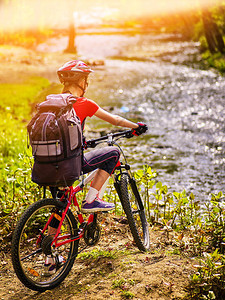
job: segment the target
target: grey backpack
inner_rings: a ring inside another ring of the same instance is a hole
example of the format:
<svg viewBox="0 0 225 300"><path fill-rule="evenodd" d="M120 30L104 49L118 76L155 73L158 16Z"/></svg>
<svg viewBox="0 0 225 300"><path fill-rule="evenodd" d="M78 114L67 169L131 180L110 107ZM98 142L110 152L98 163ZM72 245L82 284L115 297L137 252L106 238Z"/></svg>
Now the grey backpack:
<svg viewBox="0 0 225 300"><path fill-rule="evenodd" d="M28 124L27 128L34 158L34 163L32 171L32 180L36 183L43 186L69 186L73 184L75 180L79 178L81 171L82 143L82 134L81 123L74 110L72 105L78 100L70 94L55 94L47 96L46 101L45 101L37 105L37 112Z"/></svg>

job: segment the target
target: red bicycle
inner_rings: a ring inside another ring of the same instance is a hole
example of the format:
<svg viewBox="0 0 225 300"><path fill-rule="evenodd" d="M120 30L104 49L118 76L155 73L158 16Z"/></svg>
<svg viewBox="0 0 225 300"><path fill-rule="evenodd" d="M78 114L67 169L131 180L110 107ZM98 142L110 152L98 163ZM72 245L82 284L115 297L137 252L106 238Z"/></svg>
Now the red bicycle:
<svg viewBox="0 0 225 300"><path fill-rule="evenodd" d="M78 252L79 241L83 238L86 246L93 246L99 241L101 229L97 219L98 213L91 213L86 221L80 210L76 195L86 185L93 179L96 171L93 171L75 187L70 186L63 189L63 194L60 199L52 199L48 198L42 199L32 204L22 215L17 225L13 234L11 255L14 269L21 282L30 289L42 292L48 289L52 289L61 283L66 277L70 271L73 265ZM140 251L145 251L149 249L150 241L148 223L146 218L144 206L135 181L131 173L130 166L120 146L118 145L117 140L121 138L129 138L133 136L130 130L119 132L111 133L99 138L87 141L87 147L94 147L103 142L107 142L109 146L116 145L120 148L125 163L119 162L112 176L116 190L127 218L128 223L135 242ZM54 274L46 276L44 272L44 264L46 256L50 256L55 259L56 266L56 270ZM48 227L53 217L60 221L56 234L52 235L48 234ZM70 208L73 203L76 213L74 216ZM60 263L59 256L65 259Z"/></svg>

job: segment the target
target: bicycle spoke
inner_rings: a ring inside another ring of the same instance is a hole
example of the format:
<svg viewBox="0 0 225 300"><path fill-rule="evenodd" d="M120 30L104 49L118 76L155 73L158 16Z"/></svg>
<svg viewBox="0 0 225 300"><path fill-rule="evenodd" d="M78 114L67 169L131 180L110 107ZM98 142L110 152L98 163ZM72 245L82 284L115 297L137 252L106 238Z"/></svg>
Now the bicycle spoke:
<svg viewBox="0 0 225 300"><path fill-rule="evenodd" d="M42 250L40 247L39 249L28 255L22 258L21 257L21 261L22 261L38 253L41 253L42 251Z"/></svg>
<svg viewBox="0 0 225 300"><path fill-rule="evenodd" d="M50 246L54 238L54 235L48 235L48 229L40 235L40 231L45 227L53 211L58 213L61 208L61 204L59 201L51 199L43 199L31 206L23 215L14 234L12 244L12 253L13 265L19 279L28 287L34 290L43 291L51 287L58 285L66 277L72 266L78 250L78 241L68 243L64 243L60 246L55 248ZM77 235L76 222L71 212L69 211L64 220L58 237L60 241L62 241L69 237Z"/></svg>

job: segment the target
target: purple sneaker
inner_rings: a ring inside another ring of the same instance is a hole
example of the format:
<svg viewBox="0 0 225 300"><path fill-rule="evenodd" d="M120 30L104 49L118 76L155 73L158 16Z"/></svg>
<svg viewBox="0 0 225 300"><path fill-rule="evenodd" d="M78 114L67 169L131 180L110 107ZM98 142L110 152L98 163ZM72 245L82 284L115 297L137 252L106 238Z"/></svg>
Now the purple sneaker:
<svg viewBox="0 0 225 300"><path fill-rule="evenodd" d="M51 257L52 256L47 256L44 264L44 271L43 275L46 276L50 276L56 273L56 267L55 258ZM59 263L58 267L61 267L65 262L65 260L63 256L59 255L58 257Z"/></svg>
<svg viewBox="0 0 225 300"><path fill-rule="evenodd" d="M99 212L103 211L107 211L111 210L115 208L115 205L113 203L109 203L102 200L97 197L96 197L94 201L90 203L88 203L85 201L82 202L81 212L86 213Z"/></svg>

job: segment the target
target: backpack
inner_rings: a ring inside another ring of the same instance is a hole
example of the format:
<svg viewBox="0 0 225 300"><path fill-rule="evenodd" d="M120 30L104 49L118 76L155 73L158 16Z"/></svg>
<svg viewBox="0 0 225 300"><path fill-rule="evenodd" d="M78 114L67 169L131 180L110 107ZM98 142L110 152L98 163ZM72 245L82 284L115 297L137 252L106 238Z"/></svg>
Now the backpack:
<svg viewBox="0 0 225 300"><path fill-rule="evenodd" d="M28 124L27 128L32 149L32 153L34 158L34 163L32 171L32 181L43 186L53 186L57 187L64 186L69 186L73 184L75 180L79 178L81 171L82 145L82 134L81 123L74 110L73 105L77 99L70 94L55 94L47 96L45 101L37 105L37 112Z"/></svg>

